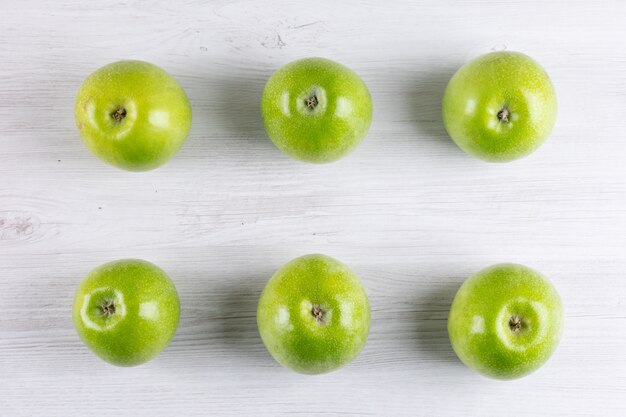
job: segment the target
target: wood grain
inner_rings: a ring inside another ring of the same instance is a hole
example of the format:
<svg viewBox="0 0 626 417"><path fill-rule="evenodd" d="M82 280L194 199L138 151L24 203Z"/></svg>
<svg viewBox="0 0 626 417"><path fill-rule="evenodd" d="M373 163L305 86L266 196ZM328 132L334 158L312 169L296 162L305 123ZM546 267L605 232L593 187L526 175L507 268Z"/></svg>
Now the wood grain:
<svg viewBox="0 0 626 417"><path fill-rule="evenodd" d="M122 416L220 415L419 416L626 416L626 257L626 174L625 155L626 51L624 47L625 1L375 1L365 0L300 2L23 0L0 5L0 416L82 416L100 413ZM369 343L354 363L339 372L313 378L293 374L276 365L260 343L255 324L256 299L270 275L292 257L311 252L323 252L345 261L362 277L371 299L373 320ZM553 280L566 305L566 331L558 351L544 368L523 380L505 383L484 379L462 366L450 348L445 328L448 307L460 283L483 266L510 260L537 268ZM142 175L118 171L99 162L82 146L73 122L73 98L83 78L101 65L124 58L144 59L166 68L183 83L194 109L193 131L180 154L165 167ZM440 122L440 99L449 77L462 63L482 53L503 48L524 51L541 62L553 78L559 97L559 121L550 139L536 154L512 164L488 165L465 155L449 140ZM326 56L354 68L371 88L376 114L369 136L353 155L333 165L316 166L294 162L277 151L264 134L258 107L264 81L279 66L303 56ZM161 265L174 279L182 299L182 321L176 338L159 358L141 367L121 370L101 362L80 343L72 327L70 310L75 288L88 271L103 262L124 257L141 257Z"/></svg>

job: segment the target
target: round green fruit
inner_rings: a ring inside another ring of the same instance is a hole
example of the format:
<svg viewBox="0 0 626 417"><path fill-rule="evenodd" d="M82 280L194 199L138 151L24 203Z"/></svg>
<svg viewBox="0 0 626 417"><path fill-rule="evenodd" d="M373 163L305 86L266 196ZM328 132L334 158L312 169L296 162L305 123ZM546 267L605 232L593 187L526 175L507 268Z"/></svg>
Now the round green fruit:
<svg viewBox="0 0 626 417"><path fill-rule="evenodd" d="M84 343L103 360L118 366L133 366L141 364L155 357L167 346L175 334L179 320L179 300L176 289L167 274L155 265L143 260L127 259L107 263L91 271L78 288L73 305L73 320L78 334Z"/></svg>
<svg viewBox="0 0 626 417"><path fill-rule="evenodd" d="M324 255L314 254L297 258L286 264L270 279L260 297L257 313L257 323L262 340L273 357L282 365L300 373L309 374L319 374L332 371L345 365L355 358L366 342L370 321L370 309L368 299L360 280L348 267L337 260Z"/></svg>
<svg viewBox="0 0 626 417"><path fill-rule="evenodd" d="M341 64L322 58L308 58L289 63L273 74L267 82L262 97L261 109L266 131L275 145L286 154L296 159L314 163L325 163L335 161L347 155L363 140L370 126L372 117L372 100L366 85L356 73Z"/></svg>
<svg viewBox="0 0 626 417"><path fill-rule="evenodd" d="M76 124L84 143L91 152L104 161L119 168L131 171L144 171L156 168L169 160L177 153L184 143L190 130L192 113L188 99L183 89L174 77L155 65L141 61L120 61L105 66L92 73L82 84L78 93L75 106L75 114Z"/></svg>
<svg viewBox="0 0 626 417"><path fill-rule="evenodd" d="M526 156L538 148L550 134L556 120L557 106L555 90L546 72L537 62L522 53L505 51L486 54L462 66L451 79L445 91L442 108L444 125L448 133L460 148L478 158L492 162L507 162Z"/></svg>
<svg viewBox="0 0 626 417"><path fill-rule="evenodd" d="M557 347L562 332L563 322L563 311L561 301L556 291L549 281L537 272L525 266L514 264L499 264L484 269L464 282L456 295L452 304L448 320L448 332L453 349L461 360L469 367L484 375L499 379L515 379L526 375L537 369L545 363Z"/></svg>

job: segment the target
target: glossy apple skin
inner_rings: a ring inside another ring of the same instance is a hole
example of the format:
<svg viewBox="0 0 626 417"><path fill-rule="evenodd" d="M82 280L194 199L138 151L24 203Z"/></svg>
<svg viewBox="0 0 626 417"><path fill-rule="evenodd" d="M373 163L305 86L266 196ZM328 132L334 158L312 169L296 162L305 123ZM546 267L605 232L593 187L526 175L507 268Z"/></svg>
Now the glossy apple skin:
<svg viewBox="0 0 626 417"><path fill-rule="evenodd" d="M324 58L306 58L289 63L273 74L267 82L262 97L261 110L266 130L273 143L286 154L296 159L313 163L326 163L338 160L352 151L365 137L372 120L372 100L367 86L355 72L340 64ZM307 99L315 96L316 104L312 109L307 104Z"/></svg>
<svg viewBox="0 0 626 417"><path fill-rule="evenodd" d="M448 133L458 146L469 154L488 162L506 162L521 158L535 151L549 135L555 123L557 111L556 94L550 78L541 66L531 58L521 53L504 51L486 54L468 63L459 69L451 79L445 91L442 108L444 125ZM501 121L497 115L504 107L509 113L506 121Z"/></svg>
<svg viewBox="0 0 626 417"><path fill-rule="evenodd" d="M155 357L168 345L176 332L179 320L179 299L175 286L165 272L152 263L136 259L125 259L104 264L91 271L77 289L73 307L73 320L78 334L83 342L102 359L116 366L133 366L141 364ZM116 311L110 316L106 316L101 306L112 300Z"/></svg>
<svg viewBox="0 0 626 417"><path fill-rule="evenodd" d="M335 370L345 365L355 358L364 345L368 336L370 321L370 309L368 299L360 280L348 267L337 260L324 255L314 254L297 258L286 264L269 280L259 300L257 312L257 323L262 340L274 359L284 366L298 372L306 374L320 374ZM312 313L316 305L324 311L322 321L318 320Z"/></svg>
<svg viewBox="0 0 626 417"><path fill-rule="evenodd" d="M192 112L186 93L174 77L155 65L141 61L120 61L105 66L92 73L83 83L78 92L75 107L75 116L76 124L84 143L91 152L102 160L119 168L131 171L144 171L153 169L165 163L173 157L183 145L187 137L191 126ZM114 115L118 109L125 109L125 116L120 120L116 120Z"/></svg>
<svg viewBox="0 0 626 417"><path fill-rule="evenodd" d="M563 310L560 298L552 284L539 273L527 267L516 264L499 264L484 269L464 282L455 297L449 314L448 329L451 344L458 357L469 367L486 376L498 379L514 379L527 375L542 366L556 349L561 336L563 324ZM517 334L512 328L512 319L517 318L522 325Z"/></svg>

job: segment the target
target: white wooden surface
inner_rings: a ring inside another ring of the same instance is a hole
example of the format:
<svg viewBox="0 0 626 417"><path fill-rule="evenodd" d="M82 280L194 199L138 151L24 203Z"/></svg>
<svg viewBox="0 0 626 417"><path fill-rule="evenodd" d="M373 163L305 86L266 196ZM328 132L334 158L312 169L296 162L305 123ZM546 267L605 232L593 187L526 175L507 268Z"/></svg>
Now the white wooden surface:
<svg viewBox="0 0 626 417"><path fill-rule="evenodd" d="M171 1L1 0L0 11L0 416L294 416L298 415L509 416L626 416L626 116L626 1L321 1ZM362 277L371 298L373 321L368 344L356 361L339 372L317 377L299 376L278 366L265 351L255 328L256 299L270 275L291 257L321 251L345 261ZM566 305L566 331L557 353L538 373L512 383L488 380L463 367L450 348L445 328L448 307L460 282L480 268L501 261L515 261L537 268L553 280ZM73 124L73 100L83 78L101 65L124 58L144 59L164 67L182 81L194 108L193 129L186 146L170 164L142 175L116 170L96 160L83 146ZM544 65L556 85L560 105L557 126L547 144L527 159L504 165L486 164L463 154L446 136L439 117L442 92L454 69L479 54L504 48L526 52ZM354 154L337 163L321 166L302 164L283 156L266 138L257 108L266 77L286 62L305 56L326 56L354 68L369 85L374 99L375 117L369 136ZM118 369L98 360L79 340L72 325L70 308L76 286L89 270L103 262L124 257L141 257L157 263L173 277L182 299L182 321L176 338L158 359L138 368Z"/></svg>

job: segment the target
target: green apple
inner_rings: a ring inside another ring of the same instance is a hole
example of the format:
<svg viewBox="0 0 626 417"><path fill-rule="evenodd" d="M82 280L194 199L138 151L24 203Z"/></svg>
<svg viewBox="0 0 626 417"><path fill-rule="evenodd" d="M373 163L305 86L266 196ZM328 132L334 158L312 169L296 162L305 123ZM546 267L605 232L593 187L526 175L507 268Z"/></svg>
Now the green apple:
<svg viewBox="0 0 626 417"><path fill-rule="evenodd" d="M267 284L260 297L257 312L257 323L261 337L266 347L277 362L295 371L306 374L321 374L340 368L354 359L365 344L369 330L370 318L370 309L368 299L360 280L348 267L337 260L324 255L314 254L295 258L277 271Z"/></svg>
<svg viewBox="0 0 626 417"><path fill-rule="evenodd" d="M73 307L73 320L78 334L84 343L102 359L112 364L120 366L133 366L141 364L155 357L167 346L175 334L179 320L179 300L175 286L165 272L153 264L146 261L134 259L125 259L104 264L90 272L77 289Z"/></svg>
<svg viewBox="0 0 626 417"><path fill-rule="evenodd" d="M563 322L563 311L561 301L556 291L549 281L536 271L518 264L499 264L484 269L465 281L454 298L448 318L448 331L452 347L462 362L483 375L499 379L515 379L526 375L537 369L545 363L557 347L562 332Z"/></svg>
<svg viewBox="0 0 626 417"><path fill-rule="evenodd" d="M183 145L190 130L192 113L188 99L183 89L174 77L155 65L141 61L120 61L105 66L92 73L81 85L76 99L75 110L76 124L84 143L91 152L104 161L119 168L134 171L144 171L156 168L171 159Z"/></svg>
<svg viewBox="0 0 626 417"><path fill-rule="evenodd" d="M557 108L555 91L548 75L540 65L529 57L521 53L504 51L486 54L462 66L451 79L445 91L442 108L444 125L448 133L460 148L468 153L486 161L495 162L507 162L526 156L538 148L550 134L556 119Z"/></svg>
<svg viewBox="0 0 626 417"><path fill-rule="evenodd" d="M261 109L266 131L276 146L286 154L296 159L314 163L325 163L335 161L347 155L363 140L370 126L372 117L372 100L366 85L356 73L341 64L322 58L308 58L292 62L284 66L271 76L267 82L262 97Z"/></svg>

